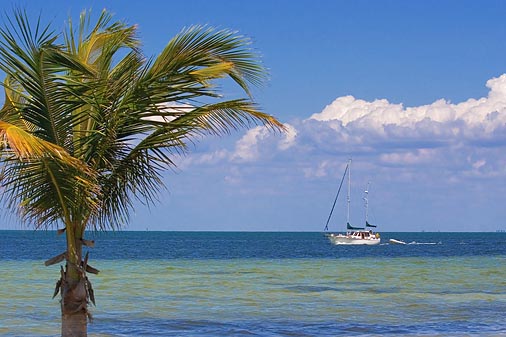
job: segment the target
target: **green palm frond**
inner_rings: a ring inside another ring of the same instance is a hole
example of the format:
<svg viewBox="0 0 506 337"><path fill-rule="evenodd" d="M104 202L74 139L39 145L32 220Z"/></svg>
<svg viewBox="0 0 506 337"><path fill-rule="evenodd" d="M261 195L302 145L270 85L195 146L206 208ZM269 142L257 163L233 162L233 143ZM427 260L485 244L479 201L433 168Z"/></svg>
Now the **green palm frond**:
<svg viewBox="0 0 506 337"><path fill-rule="evenodd" d="M68 89L61 77L69 70L82 74L89 74L87 67L76 60L55 43L57 36L50 32L49 27L41 28L39 22L35 31L30 28L25 13L17 11L14 17L17 22L9 21L9 27L0 29L0 69L7 74L4 83L6 101L0 113L0 136L3 144L1 157L3 165L1 183L4 187L2 198L10 208L20 211L23 219L38 224L48 226L56 221L69 222L76 205L82 203L83 198L87 200L87 208L90 213L97 212L97 198L100 192L96 183L95 174L84 162L72 156L72 145L69 135L70 126L74 123L73 116L69 112L82 103L69 100Z"/></svg>
<svg viewBox="0 0 506 337"><path fill-rule="evenodd" d="M78 37L75 36L74 28L71 20L69 18L69 27L68 31L64 33L66 50L76 56L80 61L94 69L96 77L106 76L112 67L113 57L121 48L127 48L136 49L140 44L135 35L136 30L136 26L129 26L121 22L112 22L112 14L103 9L96 23L88 34L86 32L90 25L91 11L82 11L78 27Z"/></svg>
<svg viewBox="0 0 506 337"><path fill-rule="evenodd" d="M154 61L146 75L146 79L151 80L152 84L157 83L165 86L168 90L167 94L174 93L194 93L184 98L191 98L203 96L209 96L214 97L219 96L208 81L228 76L234 80L247 94L251 95L249 84L260 85L266 80L266 72L259 61L258 55L248 48L251 41L228 30L217 30L213 28L202 26L194 26L182 31L170 41L163 51Z"/></svg>
<svg viewBox="0 0 506 337"><path fill-rule="evenodd" d="M100 210L98 201L100 191L96 183L90 183L90 178L85 176L78 168L70 168L62 163L49 158L45 160L29 161L11 161L5 165L2 177L2 183L6 187L3 196L6 200L8 207L19 212L22 219L37 226L46 228L59 223L69 223L76 215L74 210L82 208L82 199L87 198L86 211L90 214L97 214Z"/></svg>

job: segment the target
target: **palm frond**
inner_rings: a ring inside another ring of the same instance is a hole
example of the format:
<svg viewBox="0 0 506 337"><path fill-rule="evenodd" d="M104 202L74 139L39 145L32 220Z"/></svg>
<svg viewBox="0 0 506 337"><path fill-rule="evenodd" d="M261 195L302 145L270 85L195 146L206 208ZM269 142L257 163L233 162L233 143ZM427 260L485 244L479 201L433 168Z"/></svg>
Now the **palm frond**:
<svg viewBox="0 0 506 337"><path fill-rule="evenodd" d="M85 207L89 213L97 212L97 198L100 192L96 183L96 172L90 169L86 163L72 156L72 147L69 138L73 117L69 112L82 103L68 100L68 89L62 78L65 72L71 71L81 74L89 74L88 68L76 60L55 43L57 37L46 27L41 27L38 20L36 29L32 31L24 12L16 12L15 18L16 22L9 21L10 26L0 29L0 67L7 75L3 85L5 90L6 101L0 113L0 136L3 145L1 159L3 166L0 182L4 189L2 198L10 208L22 210L20 214L24 220L34 221L39 225L52 223L58 220L69 222L74 215L72 210Z"/></svg>
<svg viewBox="0 0 506 337"><path fill-rule="evenodd" d="M216 30L212 28L203 26L193 26L182 31L171 40L159 56L154 61L147 76L157 82L163 83L176 90L187 89L197 88L201 89L195 97L202 95L214 96L216 93L207 85L201 87L197 86L202 80L200 74L205 73L209 76L209 69L213 70L212 79L229 76L249 95L251 95L249 84L260 85L266 80L266 71L260 62L257 54L249 48L250 40L229 30ZM194 82L193 85L188 86L188 82Z"/></svg>
<svg viewBox="0 0 506 337"><path fill-rule="evenodd" d="M4 162L4 169L0 180L5 189L1 197L12 210L18 211L22 219L37 226L46 228L58 223L69 223L76 215L73 210L83 209L82 199L86 199L86 213L95 215L99 210L98 206L99 192L98 185L92 181L76 168L69 167L62 163L49 158L45 160L29 161L16 161L11 159Z"/></svg>

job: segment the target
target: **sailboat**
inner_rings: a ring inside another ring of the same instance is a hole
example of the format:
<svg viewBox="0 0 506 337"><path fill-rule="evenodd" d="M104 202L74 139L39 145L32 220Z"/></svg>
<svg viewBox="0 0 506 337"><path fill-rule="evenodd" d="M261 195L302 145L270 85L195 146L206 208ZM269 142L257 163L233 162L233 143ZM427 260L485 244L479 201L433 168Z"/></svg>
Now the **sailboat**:
<svg viewBox="0 0 506 337"><path fill-rule="evenodd" d="M365 207L365 227L355 227L350 224L350 211L351 173L351 158L347 164L341 182L325 227L325 231L328 231L328 226L344 180L347 175L348 179L347 204L347 210L346 233L326 233L327 236L332 244L339 245L378 245L381 241L379 233L375 233L371 228L375 228L375 225L371 225L368 221L368 208L369 200L368 202L369 184L367 186L364 197Z"/></svg>

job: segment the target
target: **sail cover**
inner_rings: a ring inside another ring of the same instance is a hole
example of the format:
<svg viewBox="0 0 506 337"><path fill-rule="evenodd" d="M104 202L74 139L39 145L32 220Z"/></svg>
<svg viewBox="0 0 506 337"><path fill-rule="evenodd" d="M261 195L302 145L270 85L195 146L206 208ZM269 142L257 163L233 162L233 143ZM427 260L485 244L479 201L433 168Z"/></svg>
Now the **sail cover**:
<svg viewBox="0 0 506 337"><path fill-rule="evenodd" d="M375 228L378 226L374 225L369 224L366 220L366 227L371 227Z"/></svg>
<svg viewBox="0 0 506 337"><path fill-rule="evenodd" d="M347 229L350 230L362 230L366 228L361 227L363 228L359 227L354 227L349 224L351 223L347 223Z"/></svg>

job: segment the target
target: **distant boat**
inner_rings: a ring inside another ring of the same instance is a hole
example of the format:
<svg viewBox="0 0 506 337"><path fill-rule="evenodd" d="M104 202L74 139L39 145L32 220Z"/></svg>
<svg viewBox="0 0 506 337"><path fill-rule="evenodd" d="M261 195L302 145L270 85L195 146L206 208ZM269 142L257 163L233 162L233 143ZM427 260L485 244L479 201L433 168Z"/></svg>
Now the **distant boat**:
<svg viewBox="0 0 506 337"><path fill-rule="evenodd" d="M338 245L378 245L381 241L379 233L374 233L372 229L366 229L369 228L375 228L375 225L371 225L368 221L368 195L369 183L365 191L365 195L364 199L365 203L365 227L355 227L350 224L350 204L351 176L351 158L346 167L336 196L324 230L331 243ZM328 233L328 226L336 203L344 180L347 175L348 179L347 209L346 233Z"/></svg>

